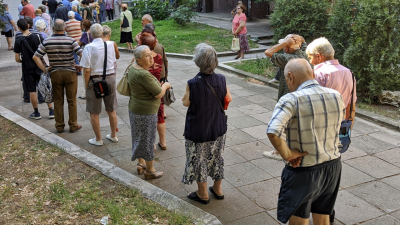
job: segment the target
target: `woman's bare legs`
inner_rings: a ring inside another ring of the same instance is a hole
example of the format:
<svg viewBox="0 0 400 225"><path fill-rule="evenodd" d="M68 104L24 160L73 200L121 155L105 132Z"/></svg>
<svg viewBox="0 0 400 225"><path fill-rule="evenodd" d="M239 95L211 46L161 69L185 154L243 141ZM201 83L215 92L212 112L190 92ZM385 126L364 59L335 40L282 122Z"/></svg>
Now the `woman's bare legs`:
<svg viewBox="0 0 400 225"><path fill-rule="evenodd" d="M204 200L208 200L209 198L207 184L207 182L202 182L204 183L197 182L198 188L198 190L196 192L198 197Z"/></svg>
<svg viewBox="0 0 400 225"><path fill-rule="evenodd" d="M166 147L166 140L165 136L166 130L166 124L164 123L158 123L157 125L157 129L159 136L159 142L162 147Z"/></svg>
<svg viewBox="0 0 400 225"><path fill-rule="evenodd" d="M214 181L213 189L214 191L217 195L221 196L223 195L222 188L222 180L218 180L220 181Z"/></svg>

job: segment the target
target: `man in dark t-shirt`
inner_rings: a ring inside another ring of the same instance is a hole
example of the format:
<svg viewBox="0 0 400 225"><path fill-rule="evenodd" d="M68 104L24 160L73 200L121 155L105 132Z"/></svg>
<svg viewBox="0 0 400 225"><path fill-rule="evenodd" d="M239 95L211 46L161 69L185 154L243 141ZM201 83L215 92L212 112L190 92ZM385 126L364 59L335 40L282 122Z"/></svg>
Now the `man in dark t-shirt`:
<svg viewBox="0 0 400 225"><path fill-rule="evenodd" d="M56 0L48 0L48 4L47 5L49 9L49 13L52 19L54 19L55 12L57 8L58 3L57 2Z"/></svg>
<svg viewBox="0 0 400 225"><path fill-rule="evenodd" d="M42 40L38 34L33 34L28 30L29 25L25 19L18 19L17 25L22 34L21 36L17 37L15 43L14 47L15 57L16 62L22 63L22 71L24 83L28 92L29 92L30 98L34 111L30 116L30 118L35 119L41 119L41 116L38 110L38 102L36 92L36 87L41 75L41 71L32 58L39 45L40 45ZM49 118L54 118L54 113L51 102L48 104L49 110Z"/></svg>

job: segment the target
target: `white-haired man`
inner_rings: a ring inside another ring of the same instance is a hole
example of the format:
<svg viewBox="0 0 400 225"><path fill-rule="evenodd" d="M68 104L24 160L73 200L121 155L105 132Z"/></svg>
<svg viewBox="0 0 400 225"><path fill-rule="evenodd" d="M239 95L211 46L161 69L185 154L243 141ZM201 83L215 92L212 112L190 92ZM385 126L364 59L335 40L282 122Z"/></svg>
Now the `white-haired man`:
<svg viewBox="0 0 400 225"><path fill-rule="evenodd" d="M46 26L42 32L47 33L49 28L49 25L47 21L43 18L42 17L42 10L40 9L36 9L35 14L36 16L33 20L33 29L35 30L39 30L36 27L36 22L39 20L43 20L45 22Z"/></svg>
<svg viewBox="0 0 400 225"><path fill-rule="evenodd" d="M145 25L149 23L153 23L153 19L151 15L147 14L146 14L142 17L141 21L142 27L143 29ZM135 37L136 44L137 43L139 43L141 34L141 32L139 32Z"/></svg>
<svg viewBox="0 0 400 225"><path fill-rule="evenodd" d="M87 87L86 96L86 111L90 113L91 123L95 134L95 138L89 139L89 143L98 146L102 146L103 144L100 127L99 114L101 113L102 101L104 101L106 111L109 117L111 130L111 134L106 135L106 138L113 142L118 142L118 139L116 135L117 125L117 118L115 110L117 108L116 87L116 75L114 69L114 64L116 61L116 57L113 43L109 41L105 42L102 40L103 32L103 27L99 24L95 24L90 27L90 32L94 40L90 44L86 45L81 60L81 65L83 68L83 72L85 79L85 87ZM107 83L110 94L102 98L97 98L93 89L93 83L103 79L103 71L105 74L105 80ZM105 53L107 55L105 72L104 70Z"/></svg>
<svg viewBox="0 0 400 225"><path fill-rule="evenodd" d="M351 104L353 104L353 108L351 117L353 121L351 122L354 124L355 113L356 91L356 80L353 81L352 75L351 71L347 68L339 64L338 60L334 59L335 52L330 42L326 38L322 37L317 39L316 39L307 47L306 52L309 58L310 63L314 66L314 70L315 78L321 86L331 88L337 90L341 94L346 105L346 114L345 119L348 119L350 116L350 108ZM353 96L355 96L352 103L351 100L353 88L354 88Z"/></svg>

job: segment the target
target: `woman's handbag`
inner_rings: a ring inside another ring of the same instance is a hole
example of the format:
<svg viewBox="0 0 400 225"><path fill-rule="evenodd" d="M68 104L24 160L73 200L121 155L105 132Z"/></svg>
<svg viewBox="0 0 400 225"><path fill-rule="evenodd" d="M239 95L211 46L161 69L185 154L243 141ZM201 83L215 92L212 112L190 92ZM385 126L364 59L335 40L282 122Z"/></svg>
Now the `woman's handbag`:
<svg viewBox="0 0 400 225"><path fill-rule="evenodd" d="M350 115L348 119L344 120L341 122L341 126L339 132L339 152L342 153L346 152L348 149L351 143L351 133L352 117L354 94L354 76L352 73L353 84L353 88L351 96Z"/></svg>
<svg viewBox="0 0 400 225"><path fill-rule="evenodd" d="M126 96L130 96L130 89L128 83L128 78L127 78L129 71L130 66L133 64L129 65L125 71L124 75L120 81L119 82L117 86L117 90L119 94Z"/></svg>
<svg viewBox="0 0 400 225"><path fill-rule="evenodd" d="M105 53L104 58L103 75L103 79L101 81L97 81L93 83L93 89L95 93L96 98L102 98L108 96L110 92L108 86L107 82L105 80L106 76L107 60L107 45L105 41L104 43L104 48ZM92 79L92 77L89 78Z"/></svg>
<svg viewBox="0 0 400 225"><path fill-rule="evenodd" d="M171 86L171 88L166 90L164 97L163 95L164 104L168 106L172 104L176 99L174 95L173 89ZM165 82L168 82L167 78L166 80L165 78Z"/></svg>
<svg viewBox="0 0 400 225"><path fill-rule="evenodd" d="M236 37L232 39L232 45L231 47L232 51L239 51L240 49L240 43L239 38L236 38Z"/></svg>
<svg viewBox="0 0 400 225"><path fill-rule="evenodd" d="M129 27L129 22L126 17L124 13L123 14L124 16L122 25L120 26L123 28Z"/></svg>

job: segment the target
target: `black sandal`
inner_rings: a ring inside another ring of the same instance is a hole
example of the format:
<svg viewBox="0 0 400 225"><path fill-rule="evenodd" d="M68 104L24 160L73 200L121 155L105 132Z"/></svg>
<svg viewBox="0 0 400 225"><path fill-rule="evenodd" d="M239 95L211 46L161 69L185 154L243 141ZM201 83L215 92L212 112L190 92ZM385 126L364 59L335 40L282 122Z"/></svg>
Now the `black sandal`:
<svg viewBox="0 0 400 225"><path fill-rule="evenodd" d="M217 200L221 200L224 199L224 195L217 195L215 191L213 190L213 186L210 186L209 189L211 193L215 196Z"/></svg>
<svg viewBox="0 0 400 225"><path fill-rule="evenodd" d="M187 197L191 200L199 202L203 204L208 204L210 202L210 198L206 200L199 198L196 192L197 191L193 192L192 192L187 195Z"/></svg>

